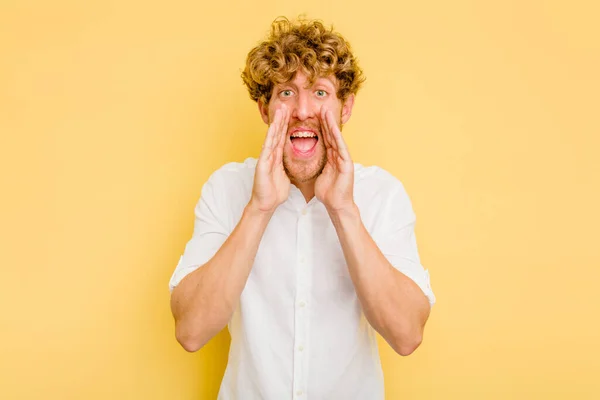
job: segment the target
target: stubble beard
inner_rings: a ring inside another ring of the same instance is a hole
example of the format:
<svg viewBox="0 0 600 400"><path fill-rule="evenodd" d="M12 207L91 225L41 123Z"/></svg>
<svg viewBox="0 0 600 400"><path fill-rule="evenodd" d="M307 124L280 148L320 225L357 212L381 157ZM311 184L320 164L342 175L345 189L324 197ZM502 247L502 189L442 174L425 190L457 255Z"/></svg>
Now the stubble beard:
<svg viewBox="0 0 600 400"><path fill-rule="evenodd" d="M283 158L283 166L285 172L290 179L292 183L304 183L315 179L322 173L327 161L327 152L326 152L321 138L317 144L318 148L317 153L321 152L321 158L310 160L306 162L296 161L292 161L288 155L284 153Z"/></svg>

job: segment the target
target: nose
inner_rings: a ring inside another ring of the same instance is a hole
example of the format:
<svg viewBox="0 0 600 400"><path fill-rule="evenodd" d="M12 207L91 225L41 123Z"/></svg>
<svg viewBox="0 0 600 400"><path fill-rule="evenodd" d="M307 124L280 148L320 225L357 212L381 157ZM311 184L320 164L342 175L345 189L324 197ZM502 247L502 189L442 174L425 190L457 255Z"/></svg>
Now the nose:
<svg viewBox="0 0 600 400"><path fill-rule="evenodd" d="M301 91L297 98L297 101L295 102L291 116L301 121L303 121L307 119L316 117L317 110L317 106L315 102L311 100L309 95L303 91Z"/></svg>

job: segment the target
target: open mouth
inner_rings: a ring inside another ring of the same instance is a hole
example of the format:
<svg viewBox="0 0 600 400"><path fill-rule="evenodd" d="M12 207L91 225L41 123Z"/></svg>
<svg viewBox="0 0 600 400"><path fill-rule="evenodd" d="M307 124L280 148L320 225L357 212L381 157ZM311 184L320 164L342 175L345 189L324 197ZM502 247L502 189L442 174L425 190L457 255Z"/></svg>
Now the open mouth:
<svg viewBox="0 0 600 400"><path fill-rule="evenodd" d="M316 148L316 145L318 141L318 136L315 132L298 130L292 133L290 137L292 148L297 155L302 156L308 156L312 154Z"/></svg>

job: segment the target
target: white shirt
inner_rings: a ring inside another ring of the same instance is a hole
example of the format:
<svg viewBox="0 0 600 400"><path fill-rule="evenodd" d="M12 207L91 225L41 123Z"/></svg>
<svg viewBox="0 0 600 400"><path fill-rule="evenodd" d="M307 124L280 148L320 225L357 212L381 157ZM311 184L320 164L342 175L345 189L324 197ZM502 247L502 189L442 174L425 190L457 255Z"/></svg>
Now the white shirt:
<svg viewBox="0 0 600 400"><path fill-rule="evenodd" d="M289 198L276 209L261 240L255 261L237 307L228 325L231 341L228 364L220 388L218 400L271 400L294 399L327 400L338 399L375 400L384 398L383 377L375 333L361 309L336 232L323 204L314 197L307 203L299 189L291 184ZM354 197L364 225L382 252L393 266L416 282L428 298L431 305L435 303L428 272L420 263L414 232L415 216L409 199L400 181L381 168L355 165ZM251 195L256 159L249 158L243 163L229 163L214 172L203 187L201 197L195 209L194 232L170 280L170 291L187 275L211 259L238 223Z"/></svg>

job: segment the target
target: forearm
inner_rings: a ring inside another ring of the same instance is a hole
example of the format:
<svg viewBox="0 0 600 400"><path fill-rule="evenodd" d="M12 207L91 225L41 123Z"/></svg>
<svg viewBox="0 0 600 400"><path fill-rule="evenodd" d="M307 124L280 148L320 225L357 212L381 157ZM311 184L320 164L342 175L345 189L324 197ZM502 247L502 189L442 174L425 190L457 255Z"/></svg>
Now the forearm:
<svg viewBox="0 0 600 400"><path fill-rule="evenodd" d="M366 317L370 323L394 349L399 354L408 355L421 343L423 328L429 313L429 303L425 295L415 282L394 268L384 256L363 225L358 208L354 207L344 211L329 213L338 235L356 292Z"/></svg>
<svg viewBox="0 0 600 400"><path fill-rule="evenodd" d="M252 267L260 242L271 216L255 210L252 206L248 205L245 209L239 223L211 260L185 277L173 291L171 299L171 306L176 324L176 338L187 351L195 351L199 349L221 330L226 326L236 308Z"/></svg>

